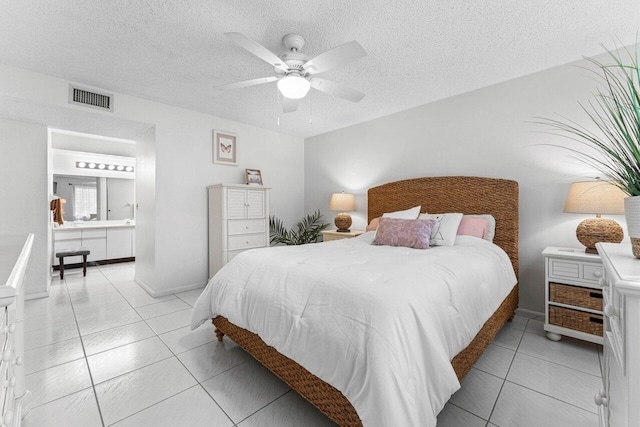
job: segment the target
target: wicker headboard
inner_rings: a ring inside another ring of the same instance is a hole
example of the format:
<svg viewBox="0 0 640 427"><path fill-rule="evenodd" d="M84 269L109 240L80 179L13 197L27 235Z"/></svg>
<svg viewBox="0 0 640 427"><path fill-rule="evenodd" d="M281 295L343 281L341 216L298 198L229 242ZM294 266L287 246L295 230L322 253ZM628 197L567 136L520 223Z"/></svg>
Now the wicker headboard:
<svg viewBox="0 0 640 427"><path fill-rule="evenodd" d="M503 248L511 260L517 276L519 272L518 267L518 182L510 180L478 177L451 176L447 177L429 177L404 180L381 185L368 190L368 222L384 213L407 209L421 204L421 212L436 213L459 212L466 214L492 214L496 220L496 231L493 243Z"/></svg>

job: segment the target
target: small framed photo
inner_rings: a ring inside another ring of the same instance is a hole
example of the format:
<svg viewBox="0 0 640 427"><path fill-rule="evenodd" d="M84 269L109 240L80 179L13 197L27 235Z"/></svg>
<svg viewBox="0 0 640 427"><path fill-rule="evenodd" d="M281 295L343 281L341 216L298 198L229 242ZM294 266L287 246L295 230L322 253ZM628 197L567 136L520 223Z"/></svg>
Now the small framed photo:
<svg viewBox="0 0 640 427"><path fill-rule="evenodd" d="M237 165L238 161L237 162L238 139L237 135L229 132L221 131L214 131L213 140L213 162L217 164L233 165Z"/></svg>
<svg viewBox="0 0 640 427"><path fill-rule="evenodd" d="M260 170L252 169L245 169L246 173L246 183L249 185L253 185L262 186L263 182L261 172Z"/></svg>

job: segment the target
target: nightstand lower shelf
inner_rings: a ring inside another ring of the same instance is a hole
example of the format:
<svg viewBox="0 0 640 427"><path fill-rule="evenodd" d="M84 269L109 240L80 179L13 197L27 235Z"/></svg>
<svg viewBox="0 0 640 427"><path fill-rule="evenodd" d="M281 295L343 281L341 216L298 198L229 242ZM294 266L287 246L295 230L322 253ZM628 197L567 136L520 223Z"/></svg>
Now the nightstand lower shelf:
<svg viewBox="0 0 640 427"><path fill-rule="evenodd" d="M544 329L549 340L556 341L560 340L563 335L603 345L603 300L602 287L600 280L603 275L600 257L596 254L587 254L584 250L552 247L548 247L542 252L545 259L545 322Z"/></svg>
<svg viewBox="0 0 640 427"><path fill-rule="evenodd" d="M546 331L546 335L549 340L555 341L559 341L563 336L567 336L578 339L595 343L596 344L603 345L603 337L599 337L592 334L587 333L554 325L550 324L544 324L544 330Z"/></svg>

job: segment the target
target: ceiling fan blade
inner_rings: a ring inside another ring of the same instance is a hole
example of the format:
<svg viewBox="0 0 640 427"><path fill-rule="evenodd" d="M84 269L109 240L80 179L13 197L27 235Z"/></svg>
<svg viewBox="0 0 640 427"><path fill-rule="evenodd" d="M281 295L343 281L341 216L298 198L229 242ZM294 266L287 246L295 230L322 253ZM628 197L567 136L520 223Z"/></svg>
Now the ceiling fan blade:
<svg viewBox="0 0 640 427"><path fill-rule="evenodd" d="M295 112L297 109L299 101L298 99L292 99L284 97L282 97L282 109L283 113Z"/></svg>
<svg viewBox="0 0 640 427"><path fill-rule="evenodd" d="M238 32L229 32L224 34L233 41L266 62L279 69L285 72L289 71L288 66L277 56L269 50L255 41Z"/></svg>
<svg viewBox="0 0 640 427"><path fill-rule="evenodd" d="M310 79L310 82L312 87L322 92L357 103L364 98L365 94L362 93L345 85L328 80L317 78Z"/></svg>
<svg viewBox="0 0 640 427"><path fill-rule="evenodd" d="M323 53L315 57L308 61L303 65L303 69L310 74L316 74L321 73L359 59L366 56L367 54L363 47L356 41L351 41L351 42L344 44Z"/></svg>
<svg viewBox="0 0 640 427"><path fill-rule="evenodd" d="M248 80L237 82L215 87L215 89L224 90L229 90L243 88L271 82L278 80L278 77L274 76L266 77Z"/></svg>

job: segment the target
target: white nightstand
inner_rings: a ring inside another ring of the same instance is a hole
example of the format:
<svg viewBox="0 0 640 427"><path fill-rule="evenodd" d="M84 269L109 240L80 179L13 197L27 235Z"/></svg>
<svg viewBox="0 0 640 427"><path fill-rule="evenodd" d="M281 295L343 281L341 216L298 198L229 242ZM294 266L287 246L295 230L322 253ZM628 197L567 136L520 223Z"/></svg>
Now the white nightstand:
<svg viewBox="0 0 640 427"><path fill-rule="evenodd" d="M581 249L547 247L542 253L545 258L545 323L544 328L549 339L555 341L560 340L562 335L569 336L603 345L603 304L602 287L600 280L603 276L602 263L599 255L586 253Z"/></svg>
<svg viewBox="0 0 640 427"><path fill-rule="evenodd" d="M366 230L351 230L348 232L339 232L336 230L329 230L327 231L322 231L323 238L323 242L326 242L336 240L352 238L363 234Z"/></svg>

